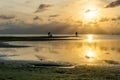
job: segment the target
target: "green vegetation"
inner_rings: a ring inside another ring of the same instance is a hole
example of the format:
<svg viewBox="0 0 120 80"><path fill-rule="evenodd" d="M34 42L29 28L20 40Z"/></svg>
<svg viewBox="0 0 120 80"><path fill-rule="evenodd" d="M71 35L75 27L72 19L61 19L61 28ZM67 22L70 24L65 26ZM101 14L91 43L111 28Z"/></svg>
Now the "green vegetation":
<svg viewBox="0 0 120 80"><path fill-rule="evenodd" d="M27 64L19 63L9 63L1 62L0 65L0 80L119 80L120 78L120 68L118 67L110 67L94 66L78 66L74 68L69 69L61 68L60 68L56 66L42 66L36 67L30 64L26 63Z"/></svg>

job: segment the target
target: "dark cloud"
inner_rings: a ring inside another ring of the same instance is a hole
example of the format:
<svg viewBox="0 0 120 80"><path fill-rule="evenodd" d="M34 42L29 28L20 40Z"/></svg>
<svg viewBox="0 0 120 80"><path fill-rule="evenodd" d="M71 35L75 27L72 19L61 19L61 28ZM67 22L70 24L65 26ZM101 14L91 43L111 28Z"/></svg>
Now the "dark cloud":
<svg viewBox="0 0 120 80"><path fill-rule="evenodd" d="M117 18L112 18L111 21L117 21Z"/></svg>
<svg viewBox="0 0 120 80"><path fill-rule="evenodd" d="M55 14L57 15L51 15L48 17L58 17L60 15Z"/></svg>
<svg viewBox="0 0 120 80"><path fill-rule="evenodd" d="M86 8L85 13L93 12L97 10L98 9L87 9Z"/></svg>
<svg viewBox="0 0 120 80"><path fill-rule="evenodd" d="M16 16L6 15L0 15L0 19L9 20L10 19L14 19L15 17Z"/></svg>
<svg viewBox="0 0 120 80"><path fill-rule="evenodd" d="M105 60L103 61L109 64L114 64L115 65L120 64L118 61L109 60Z"/></svg>
<svg viewBox="0 0 120 80"><path fill-rule="evenodd" d="M120 16L111 18L104 17L99 20L99 22L103 22L112 21L116 21L120 20Z"/></svg>
<svg viewBox="0 0 120 80"><path fill-rule="evenodd" d="M108 52L106 53L104 54L111 54Z"/></svg>
<svg viewBox="0 0 120 80"><path fill-rule="evenodd" d="M92 10L88 9L85 11L86 13L91 12L91 11Z"/></svg>
<svg viewBox="0 0 120 80"><path fill-rule="evenodd" d="M97 10L86 9L88 10L85 10L85 14L86 13L92 12Z"/></svg>
<svg viewBox="0 0 120 80"><path fill-rule="evenodd" d="M111 8L115 7L120 6L120 0L115 0L117 1L114 1L107 5L105 8Z"/></svg>
<svg viewBox="0 0 120 80"><path fill-rule="evenodd" d="M120 20L120 16L118 16L117 19Z"/></svg>
<svg viewBox="0 0 120 80"><path fill-rule="evenodd" d="M30 24L20 21L22 22L16 22L18 23L13 22L13 23L11 22L10 24L10 22L6 24L1 24L0 27L0 34L47 34L48 32L52 32L54 34L75 34L73 33L77 31L79 33L89 34L89 33L93 34L97 33L95 34L103 34L108 33L100 27L99 26L98 24L94 24L95 27L91 27L90 25L84 25L84 27L80 24L82 23L77 21L75 24L71 24L68 22L58 22L52 21L48 23L41 24L31 23ZM111 31L114 31L110 29L109 28L109 33L111 33ZM119 31L119 27L117 30ZM90 26L90 28L87 27Z"/></svg>
<svg viewBox="0 0 120 80"><path fill-rule="evenodd" d="M85 58L90 59L95 57L90 57L86 55Z"/></svg>
<svg viewBox="0 0 120 80"><path fill-rule="evenodd" d="M53 6L54 5L46 4L40 4L40 6L38 8L35 12L35 13L42 12L48 10L48 8Z"/></svg>
<svg viewBox="0 0 120 80"><path fill-rule="evenodd" d="M38 16L36 16L32 19L34 20L38 20L43 21L43 19Z"/></svg>
<svg viewBox="0 0 120 80"><path fill-rule="evenodd" d="M116 21L120 20L120 16L116 17L111 18L111 21Z"/></svg>
<svg viewBox="0 0 120 80"><path fill-rule="evenodd" d="M37 16L32 19L34 20L38 20L40 18Z"/></svg>
<svg viewBox="0 0 120 80"><path fill-rule="evenodd" d="M120 54L120 48L119 48L117 50Z"/></svg>
<svg viewBox="0 0 120 80"><path fill-rule="evenodd" d="M109 21L109 18L102 18L98 21L103 22Z"/></svg>
<svg viewBox="0 0 120 80"><path fill-rule="evenodd" d="M70 33L74 32L72 31L78 29L76 28L71 26L70 24L57 22L50 22L52 23L40 24L30 24L22 23L16 24L12 23L0 25L3 26L4 26L5 29L0 30L1 35L2 33L5 34L41 34L39 33L43 34L47 34L48 32L57 33L68 33L66 32Z"/></svg>

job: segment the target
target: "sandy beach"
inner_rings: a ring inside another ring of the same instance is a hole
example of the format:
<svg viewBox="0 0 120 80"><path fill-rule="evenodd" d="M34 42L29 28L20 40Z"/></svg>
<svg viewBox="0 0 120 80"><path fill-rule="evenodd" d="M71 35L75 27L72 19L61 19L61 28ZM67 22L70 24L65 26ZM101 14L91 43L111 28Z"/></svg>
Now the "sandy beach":
<svg viewBox="0 0 120 80"><path fill-rule="evenodd" d="M120 78L120 67L118 66L119 67L111 66L99 66L89 65L85 65L77 66L73 68L58 68L60 67L56 65L52 66L47 66L43 65L39 66L32 66L34 65L29 63L13 62L0 62L0 80L119 80Z"/></svg>

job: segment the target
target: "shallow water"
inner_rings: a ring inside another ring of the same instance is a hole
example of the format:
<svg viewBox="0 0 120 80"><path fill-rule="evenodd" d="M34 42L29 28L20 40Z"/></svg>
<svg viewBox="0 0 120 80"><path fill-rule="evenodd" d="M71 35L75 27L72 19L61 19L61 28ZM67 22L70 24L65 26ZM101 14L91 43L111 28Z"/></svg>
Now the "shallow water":
<svg viewBox="0 0 120 80"><path fill-rule="evenodd" d="M5 42L1 42L2 44L6 44L6 46L0 48L0 59L3 60L17 60L38 61L45 62L49 61L58 62L67 62L76 64L80 65L85 64L89 64L89 65L93 64L98 65L98 64L103 65L119 65L120 63L120 35L81 35L78 37L65 37L68 39L77 39L75 40L63 40L45 41L33 41L35 42L29 41L21 41ZM14 45L15 46L10 46L10 45ZM24 47L24 46L28 46L29 47ZM10 47L7 47L8 46Z"/></svg>

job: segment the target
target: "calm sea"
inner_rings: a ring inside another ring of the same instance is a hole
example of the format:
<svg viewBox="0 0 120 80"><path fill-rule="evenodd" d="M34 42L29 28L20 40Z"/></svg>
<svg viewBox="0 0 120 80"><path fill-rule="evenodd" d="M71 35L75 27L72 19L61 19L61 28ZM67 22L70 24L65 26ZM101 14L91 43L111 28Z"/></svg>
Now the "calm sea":
<svg viewBox="0 0 120 80"><path fill-rule="evenodd" d="M94 35L91 34L87 35L80 35L77 37L72 37L75 35L66 35L70 37L67 37L63 38L68 40L62 40L46 41L16 41L0 42L0 44L3 44L0 47L0 59L3 60L17 60L32 61L49 62L67 62L80 65L85 64L94 64L99 65L97 64L111 65L119 65L120 63L120 35ZM11 36L48 36L46 35L8 35ZM55 36L66 36L64 35L52 35ZM70 39L76 39L74 40L69 40ZM4 36L6 35L2 35L0 36ZM8 36L7 34L6 36Z"/></svg>

